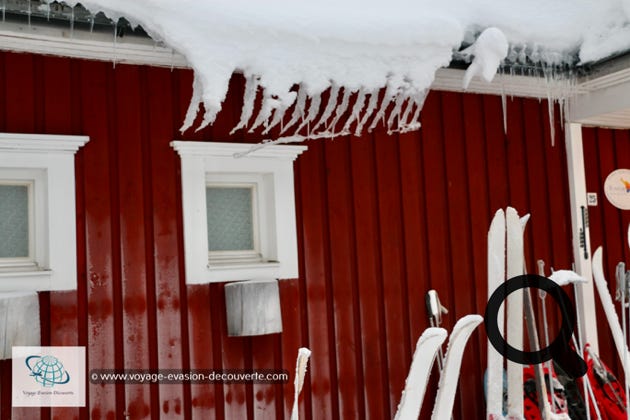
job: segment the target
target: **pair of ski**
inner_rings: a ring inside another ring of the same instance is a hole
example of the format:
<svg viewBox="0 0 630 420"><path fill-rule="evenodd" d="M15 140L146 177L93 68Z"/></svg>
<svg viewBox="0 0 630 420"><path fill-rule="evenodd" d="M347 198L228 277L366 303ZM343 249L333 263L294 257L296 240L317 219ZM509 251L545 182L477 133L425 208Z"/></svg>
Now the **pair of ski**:
<svg viewBox="0 0 630 420"><path fill-rule="evenodd" d="M492 295L506 280L523 274L524 261L523 232L528 216L521 220L515 209L508 207L505 212L501 209L496 212L489 229L488 236L488 298ZM488 420L497 420L503 418L504 371L503 366L503 357L488 341L486 385L487 395L486 416ZM523 366L508 360L507 365L507 392L508 396L507 407L508 418L524 419L523 376ZM523 348L523 293L521 289L507 296L507 340L514 348ZM506 311L501 307L498 312L498 324L500 333L504 336L503 322Z"/></svg>
<svg viewBox="0 0 630 420"><path fill-rule="evenodd" d="M430 327L425 330L418 340L397 412L394 420L417 420L420 412L433 364L441 350L442 345L447 337L447 332L444 328L436 327ZM431 419L436 420L442 420L451 418L463 355L466 343L474 330L483 320L482 316L474 314L465 316L457 321L450 336L445 356L443 361L441 373Z"/></svg>
<svg viewBox="0 0 630 420"><path fill-rule="evenodd" d="M505 212L501 209L496 212L488 233L488 298L507 280L524 274L525 270L523 233L530 215L520 217L514 208L508 207ZM524 335L523 322L524 314L527 321L530 349L540 349L535 324L533 308L530 291L521 289L507 295L506 341L514 348L523 348ZM503 419L504 389L504 358L488 341L487 355L486 394L487 395L486 416L488 420ZM507 359L507 418L512 419L524 419L523 365ZM566 416L553 414L548 398L542 365L534 365L534 370L539 409L543 419L566 418ZM503 325L505 317L505 310L501 307L497 313L499 332L505 337Z"/></svg>

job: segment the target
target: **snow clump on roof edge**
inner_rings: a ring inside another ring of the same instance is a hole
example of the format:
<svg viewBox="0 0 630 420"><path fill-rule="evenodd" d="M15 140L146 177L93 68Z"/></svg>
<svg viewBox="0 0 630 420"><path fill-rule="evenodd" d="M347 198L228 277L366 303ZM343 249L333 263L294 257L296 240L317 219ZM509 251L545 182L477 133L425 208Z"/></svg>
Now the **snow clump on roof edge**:
<svg viewBox="0 0 630 420"><path fill-rule="evenodd" d="M581 61L591 61L630 47L630 24L624 10L630 0L502 0L394 0L387 2L372 0L321 0L317 2L294 0L199 0L87 0L80 3L93 12L101 11L115 20L121 16L141 25L154 39L161 40L185 56L195 72L193 95L182 132L194 124L200 105L204 104L205 114L199 129L213 122L226 96L230 78L234 72L244 73L246 84L241 120L234 129L246 128L252 131L262 126L264 134L281 124L283 135L308 132L307 138L329 137L372 130L381 120L391 133L419 128L419 113L436 71L450 62L454 51L473 33L492 26L513 46L522 45L522 51L534 51L541 61L572 62L572 54L579 50ZM501 36L486 47L494 50L482 71L486 79L496 71L497 51L502 51ZM255 98L262 91L263 105L254 109ZM299 135L279 141L302 140ZM298 91L291 90L294 84L300 85ZM78 1L65 1L72 6Z"/></svg>

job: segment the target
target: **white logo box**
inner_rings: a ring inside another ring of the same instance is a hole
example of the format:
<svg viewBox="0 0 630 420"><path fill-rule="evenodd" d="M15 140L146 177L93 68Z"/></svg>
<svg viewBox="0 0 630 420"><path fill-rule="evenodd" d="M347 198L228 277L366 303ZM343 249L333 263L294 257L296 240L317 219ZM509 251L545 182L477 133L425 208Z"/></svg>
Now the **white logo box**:
<svg viewBox="0 0 630 420"><path fill-rule="evenodd" d="M13 346L12 351L12 406L19 407L85 407L86 393L86 371L85 346Z"/></svg>

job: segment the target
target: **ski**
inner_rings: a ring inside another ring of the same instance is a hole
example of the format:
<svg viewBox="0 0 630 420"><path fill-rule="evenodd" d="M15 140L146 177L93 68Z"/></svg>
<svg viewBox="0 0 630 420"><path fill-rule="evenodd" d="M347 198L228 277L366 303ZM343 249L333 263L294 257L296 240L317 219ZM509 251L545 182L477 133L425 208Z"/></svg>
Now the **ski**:
<svg viewBox="0 0 630 420"><path fill-rule="evenodd" d="M409 372L397 411L395 416L395 420L417 420L419 415L426 388L433 364L440 348L447 336L446 330L442 328L438 328L430 327L425 330L418 340Z"/></svg>
<svg viewBox="0 0 630 420"><path fill-rule="evenodd" d="M594 280L600 299L605 314L611 331L618 355L621 360L625 375L626 386L630 386L630 373L628 369L630 366L630 360L628 360L628 349L624 339L623 334L615 308L610 294L608 289L607 282L604 276L602 260L602 247L598 247L593 255L592 264L592 268Z"/></svg>
<svg viewBox="0 0 630 420"><path fill-rule="evenodd" d="M490 226L488 234L488 299L501 284L505 279L505 212L500 208L495 214ZM504 374L503 363L503 357L488 341L487 346L487 372L486 376L487 390L486 416L487 420L498 419L503 418L503 378ZM498 324L500 332L503 336L504 330L504 310L501 308L498 313Z"/></svg>
<svg viewBox="0 0 630 420"><path fill-rule="evenodd" d="M518 276L523 274L523 228L517 212L514 208L508 207L506 211L506 221L507 243L506 251L507 259L506 270L508 279ZM523 365L507 360L508 404L507 410L508 418L520 419L524 418L523 371ZM518 290L507 296L507 324L506 328L507 340L514 348L523 348L523 290Z"/></svg>
<svg viewBox="0 0 630 420"><path fill-rule="evenodd" d="M450 336L444 361L443 370L440 378L432 415L432 420L441 420L451 418L452 412L462 359L465 347L471 334L479 324L483 322L483 318L479 315L467 315L457 321Z"/></svg>

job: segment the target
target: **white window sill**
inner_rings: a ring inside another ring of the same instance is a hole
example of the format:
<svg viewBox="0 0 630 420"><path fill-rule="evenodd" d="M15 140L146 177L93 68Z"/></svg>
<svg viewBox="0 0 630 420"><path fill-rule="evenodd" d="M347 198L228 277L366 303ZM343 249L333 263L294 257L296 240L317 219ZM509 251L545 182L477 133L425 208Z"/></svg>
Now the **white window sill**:
<svg viewBox="0 0 630 420"><path fill-rule="evenodd" d="M203 284L209 281L213 282L232 281L260 277L279 278L281 273L281 264L278 262L268 262L266 263L213 264L207 267L205 275L199 278L195 277L189 278L189 283Z"/></svg>
<svg viewBox="0 0 630 420"><path fill-rule="evenodd" d="M53 271L48 269L32 269L34 270L12 271L0 271L0 291L37 291L56 290L53 280Z"/></svg>

